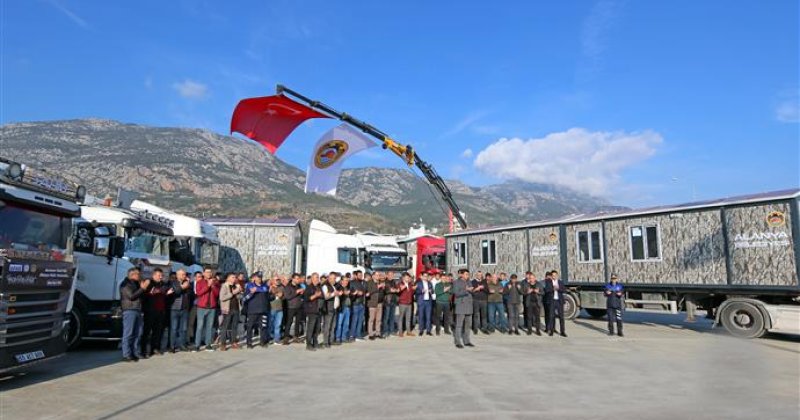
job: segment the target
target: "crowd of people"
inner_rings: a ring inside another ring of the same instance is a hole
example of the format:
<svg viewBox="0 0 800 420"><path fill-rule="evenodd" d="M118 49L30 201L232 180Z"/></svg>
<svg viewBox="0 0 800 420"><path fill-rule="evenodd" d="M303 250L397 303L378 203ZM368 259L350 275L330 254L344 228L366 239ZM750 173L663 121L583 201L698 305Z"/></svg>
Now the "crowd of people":
<svg viewBox="0 0 800 420"><path fill-rule="evenodd" d="M416 280L407 272L395 279L395 273L336 273L263 277L261 273L253 273L248 280L243 273L217 274L210 268L192 274L180 269L165 280L163 270L157 268L144 280L138 268L131 268L120 286L121 306L123 317L122 357L126 361L135 361L168 352L189 351L223 351L240 348L242 344L248 348L304 343L307 350L314 351L357 341L419 336L452 335L456 348L474 347L469 334L542 335L542 328L545 334L566 337L564 311L565 286L556 270L549 271L541 281L530 271L521 279L516 275L484 273L478 271L473 277L467 269L459 270L457 276L446 273L424 274ZM609 334L622 336L622 286L613 275L605 289L609 323Z"/></svg>

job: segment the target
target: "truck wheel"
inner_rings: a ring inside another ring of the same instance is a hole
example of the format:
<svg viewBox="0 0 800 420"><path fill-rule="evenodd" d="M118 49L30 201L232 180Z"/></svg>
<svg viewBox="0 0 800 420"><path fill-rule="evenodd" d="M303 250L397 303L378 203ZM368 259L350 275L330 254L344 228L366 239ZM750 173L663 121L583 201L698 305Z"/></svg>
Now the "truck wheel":
<svg viewBox="0 0 800 420"><path fill-rule="evenodd" d="M766 333L764 316L756 306L747 302L733 302L724 307L720 317L722 324L729 333L735 336L745 338L757 338L762 336Z"/></svg>
<svg viewBox="0 0 800 420"><path fill-rule="evenodd" d="M585 309L589 316L595 319L600 319L606 316L608 312L604 309L590 308L585 308Z"/></svg>
<svg viewBox="0 0 800 420"><path fill-rule="evenodd" d="M565 293L564 296L563 310L565 319L573 320L577 317L580 311L580 308L578 304L578 301L575 296L570 293Z"/></svg>
<svg viewBox="0 0 800 420"><path fill-rule="evenodd" d="M76 299L69 315L70 319L68 331L66 335L66 339L68 350L74 350L79 346L86 331L86 326L87 312L84 305Z"/></svg>

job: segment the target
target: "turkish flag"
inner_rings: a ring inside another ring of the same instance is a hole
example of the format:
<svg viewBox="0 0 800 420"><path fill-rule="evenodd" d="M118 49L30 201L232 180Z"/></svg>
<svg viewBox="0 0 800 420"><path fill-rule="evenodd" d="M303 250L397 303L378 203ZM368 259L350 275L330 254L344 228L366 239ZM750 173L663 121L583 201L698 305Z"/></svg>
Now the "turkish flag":
<svg viewBox="0 0 800 420"><path fill-rule="evenodd" d="M292 131L305 120L313 118L329 118L329 117L281 95L263 97L249 98L240 101L234 110L231 121L231 133L238 132L261 144L273 155Z"/></svg>

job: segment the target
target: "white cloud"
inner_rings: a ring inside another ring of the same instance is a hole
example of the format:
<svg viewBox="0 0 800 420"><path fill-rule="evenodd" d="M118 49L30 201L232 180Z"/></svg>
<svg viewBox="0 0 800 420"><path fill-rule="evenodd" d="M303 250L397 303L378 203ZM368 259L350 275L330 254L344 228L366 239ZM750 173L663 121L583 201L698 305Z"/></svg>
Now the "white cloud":
<svg viewBox="0 0 800 420"><path fill-rule="evenodd" d="M582 27L580 39L581 43L581 51L583 58L577 71L579 79L591 79L594 73L601 69L604 54L608 47L608 43L609 34L618 20L622 6L621 2L614 0L602 0L595 3L591 11L584 21Z"/></svg>
<svg viewBox="0 0 800 420"><path fill-rule="evenodd" d="M464 158L468 159L472 157L474 153L473 153L472 149L468 148L462 152L461 157Z"/></svg>
<svg viewBox="0 0 800 420"><path fill-rule="evenodd" d="M189 99L201 99L206 97L208 93L208 89L207 85L187 79L182 82L176 82L171 86L183 97Z"/></svg>
<svg viewBox="0 0 800 420"><path fill-rule="evenodd" d="M786 93L780 96L781 98L775 108L775 117L778 121L786 123L796 123L800 122L800 92L794 92L792 93Z"/></svg>
<svg viewBox="0 0 800 420"><path fill-rule="evenodd" d="M475 166L484 173L504 179L517 179L522 181L557 185L597 196L607 196L612 188L620 182L622 171L653 156L663 137L654 131L632 132L592 132L582 128L572 128L567 131L552 133L542 138L524 140L519 138L502 138L479 152L474 162Z"/></svg>
<svg viewBox="0 0 800 420"><path fill-rule="evenodd" d="M474 111L463 118L455 124L453 126L440 136L440 138L444 138L454 136L462 132L471 126L485 117L490 113L486 111Z"/></svg>

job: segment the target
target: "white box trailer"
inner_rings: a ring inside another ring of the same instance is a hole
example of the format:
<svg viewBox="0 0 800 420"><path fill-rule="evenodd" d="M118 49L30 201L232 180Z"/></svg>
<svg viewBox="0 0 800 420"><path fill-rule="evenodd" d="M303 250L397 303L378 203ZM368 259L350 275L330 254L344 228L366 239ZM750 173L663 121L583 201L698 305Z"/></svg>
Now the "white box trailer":
<svg viewBox="0 0 800 420"><path fill-rule="evenodd" d="M800 189L787 190L677 205L601 214L570 216L554 220L466 230L447 235L447 258L450 271L467 268L473 271L520 273L531 270L541 278L547 270L557 269L570 288L566 301L566 312L573 318L584 308L591 316L605 316L605 302L601 289L612 273L618 275L626 290L626 304L630 310L663 310L675 312L693 302L715 314L716 320L735 336L758 337L769 331L800 334L800 208Z"/></svg>

